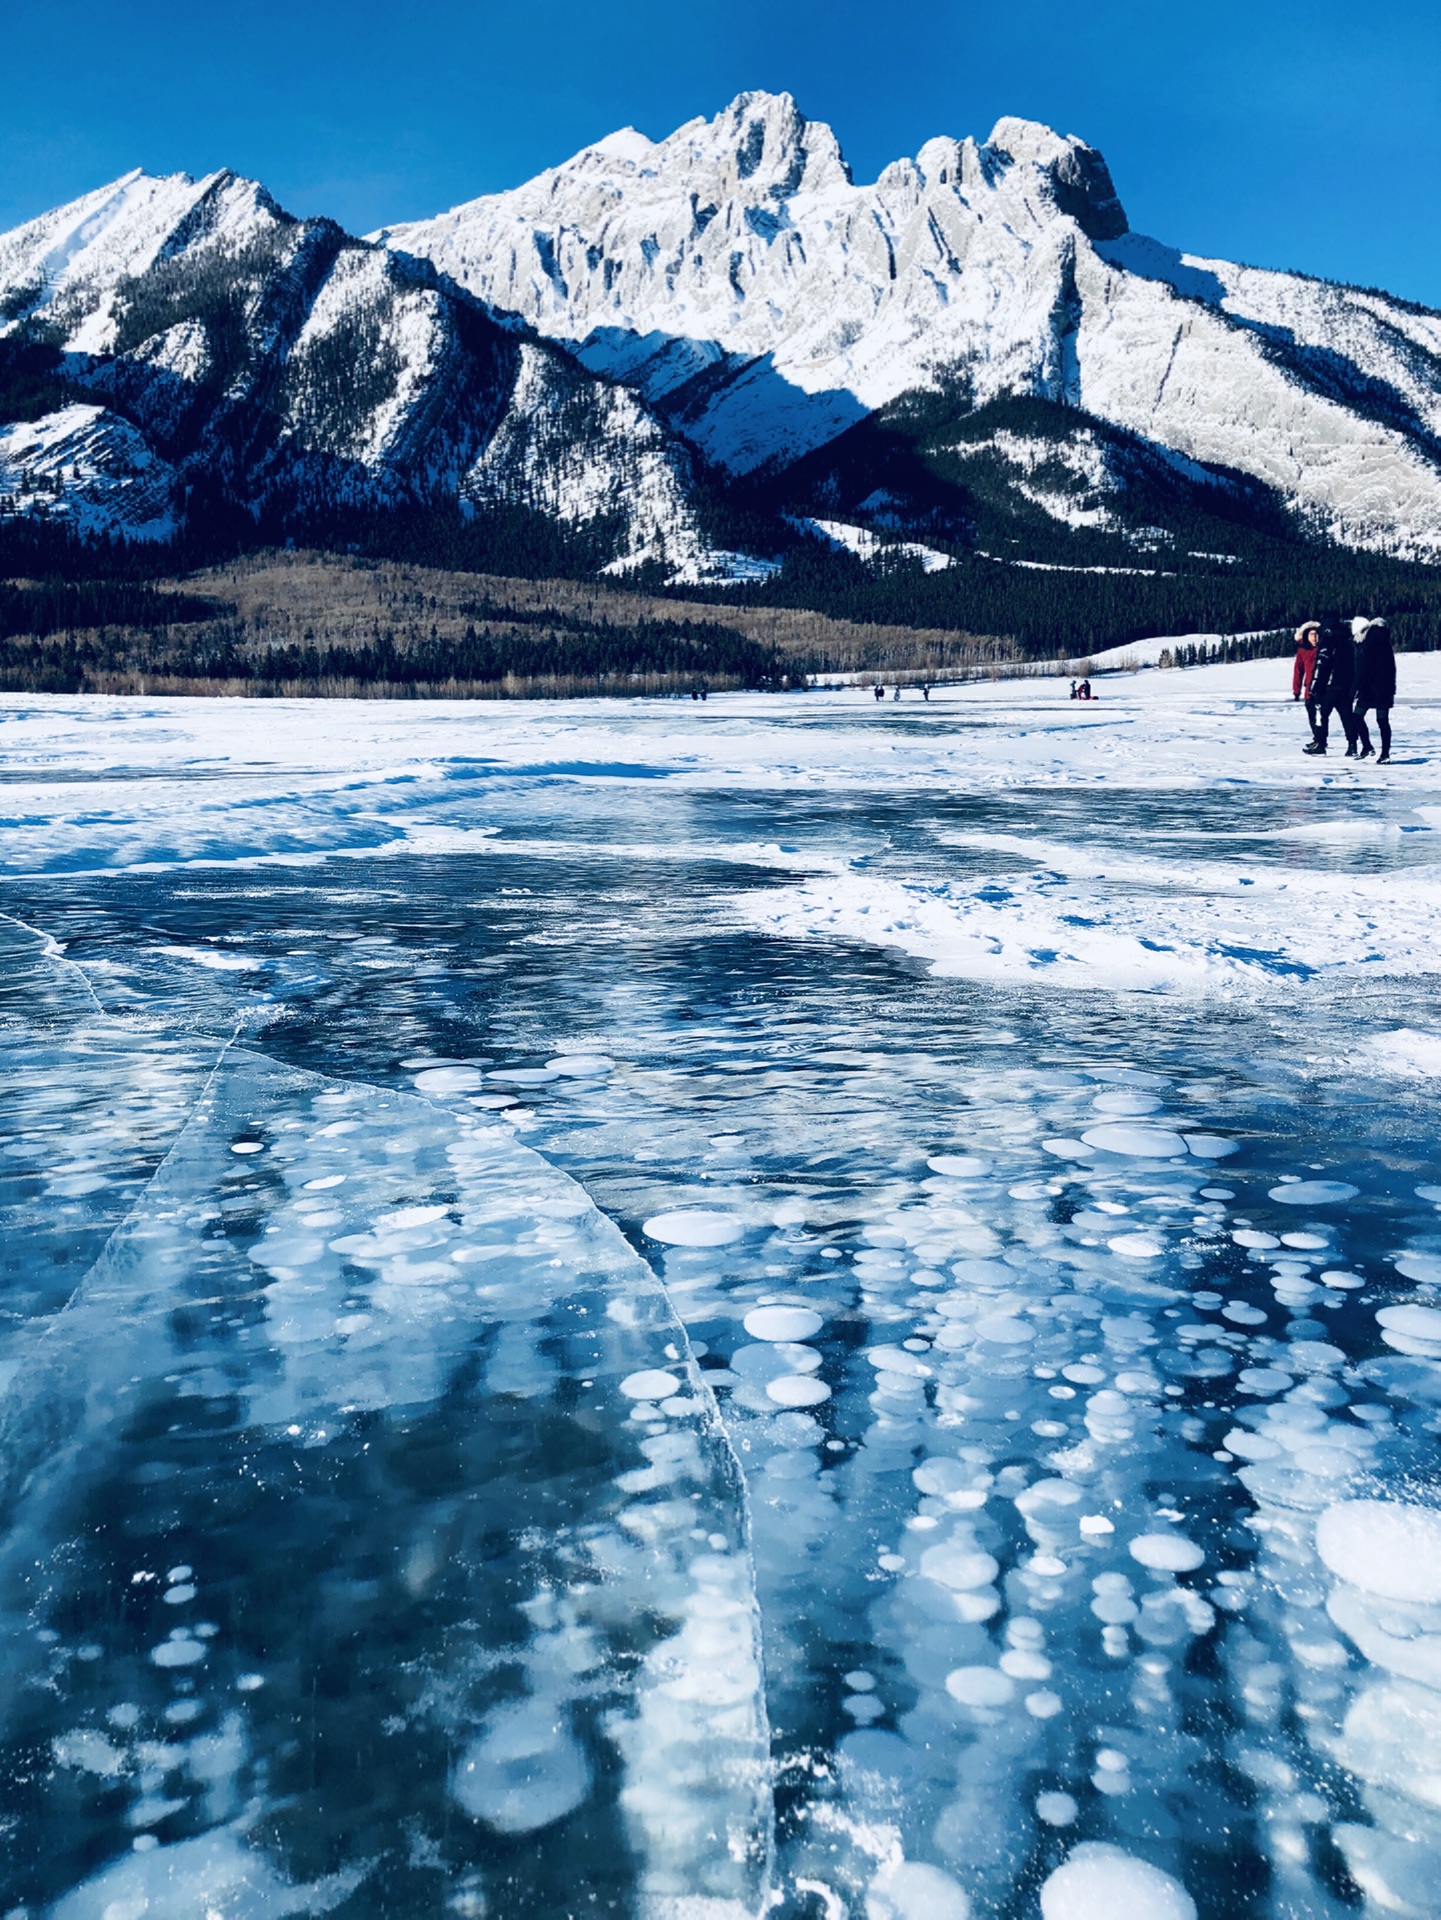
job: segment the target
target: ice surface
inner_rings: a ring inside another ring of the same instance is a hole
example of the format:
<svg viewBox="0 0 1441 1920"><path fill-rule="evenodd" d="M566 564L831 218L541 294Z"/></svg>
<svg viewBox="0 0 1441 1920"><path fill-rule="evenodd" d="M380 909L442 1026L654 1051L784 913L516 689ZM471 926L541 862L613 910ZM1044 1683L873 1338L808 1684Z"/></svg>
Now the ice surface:
<svg viewBox="0 0 1441 1920"><path fill-rule="evenodd" d="M1424 1027L1434 979L1413 940L1432 888L1413 815L1431 774L1397 765L1394 788L1279 774L1260 749L1293 714L1255 703L1252 669L1168 676L1108 704L1104 736L1032 688L959 694L880 718L851 698L711 700L701 729L671 703L453 709L11 701L0 1009L3 1263L0 1769L10 1836L0 1909L95 1914L144 1899L188 1912L527 1913L682 1916L1043 1913L1254 1913L1262 1920L1426 1911L1441 1854L1423 1763L1441 1750L1441 1597L1429 1575L1441 1354L1432 1102L1364 1036ZM1372 913L1376 974L1234 962L1134 980L1037 958L1077 905L1151 940L1163 908L1183 950L1212 952L1211 902L1259 871L1278 883L1249 913L1252 949L1308 966L1296 892L1324 879L1343 933L1357 882L1392 889L1405 930ZM775 917L796 889L881 879L917 901L977 888L999 944L976 969L935 974L862 886L851 927Z"/></svg>

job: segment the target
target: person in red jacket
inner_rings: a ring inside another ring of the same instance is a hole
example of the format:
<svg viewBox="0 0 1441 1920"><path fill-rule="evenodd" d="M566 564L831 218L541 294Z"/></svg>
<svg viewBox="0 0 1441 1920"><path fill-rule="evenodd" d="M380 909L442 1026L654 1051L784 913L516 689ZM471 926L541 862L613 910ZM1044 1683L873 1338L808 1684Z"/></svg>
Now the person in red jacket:
<svg viewBox="0 0 1441 1920"><path fill-rule="evenodd" d="M1312 620L1303 623L1296 631L1292 686L1293 701L1305 701L1307 716L1314 740L1317 734L1317 716L1312 695L1312 684L1316 661L1316 648L1319 631L1319 622Z"/></svg>

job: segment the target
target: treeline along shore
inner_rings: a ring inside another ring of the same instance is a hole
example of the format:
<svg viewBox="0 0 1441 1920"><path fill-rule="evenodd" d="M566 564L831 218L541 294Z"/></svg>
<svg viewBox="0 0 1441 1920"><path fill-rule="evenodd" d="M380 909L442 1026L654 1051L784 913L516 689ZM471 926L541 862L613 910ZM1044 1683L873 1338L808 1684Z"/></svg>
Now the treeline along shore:
<svg viewBox="0 0 1441 1920"><path fill-rule="evenodd" d="M1283 650L1295 620L1324 610L1388 614L1400 650L1431 650L1441 631L1441 569L1320 550L1308 568L1294 552L1260 576L1225 581L1217 574L1152 579L967 562L931 575L904 568L869 572L848 556L805 556L767 584L737 589L669 589L656 582L503 574L353 552L269 549L186 566L187 552L39 540L12 524L0 531L0 692L408 698L532 698L789 688L837 675L934 682L1020 672L1041 659L1079 660L1159 634L1230 633L1222 651L1178 647L1173 664Z"/></svg>
<svg viewBox="0 0 1441 1920"><path fill-rule="evenodd" d="M816 675L865 672L953 677L1020 660L1015 642L957 631L849 621L810 610L695 602L593 581L502 577L319 553L282 551L246 557L179 578L58 581L20 577L0 584L0 690L250 696L526 698L797 687Z"/></svg>

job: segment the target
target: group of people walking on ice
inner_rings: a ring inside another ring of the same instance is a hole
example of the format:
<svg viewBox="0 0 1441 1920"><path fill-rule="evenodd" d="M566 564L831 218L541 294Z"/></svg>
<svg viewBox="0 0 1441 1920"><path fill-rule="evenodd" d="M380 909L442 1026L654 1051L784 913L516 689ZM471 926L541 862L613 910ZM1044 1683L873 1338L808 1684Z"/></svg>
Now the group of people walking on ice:
<svg viewBox="0 0 1441 1920"><path fill-rule="evenodd" d="M1292 690L1294 701L1304 701L1313 739L1302 750L1309 755L1327 754L1330 718L1335 713L1346 738L1345 758L1365 759L1375 752L1365 715L1375 712L1381 748L1377 764L1389 763L1392 743L1390 716L1396 693L1396 663L1387 621L1357 617L1348 624L1340 621L1306 621L1296 630Z"/></svg>

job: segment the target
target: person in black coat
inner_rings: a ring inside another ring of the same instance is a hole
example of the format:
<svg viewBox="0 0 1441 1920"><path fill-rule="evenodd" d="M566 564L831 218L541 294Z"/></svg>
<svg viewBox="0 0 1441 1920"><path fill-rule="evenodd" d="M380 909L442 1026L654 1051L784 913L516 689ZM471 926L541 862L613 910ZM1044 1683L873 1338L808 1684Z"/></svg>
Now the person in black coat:
<svg viewBox="0 0 1441 1920"><path fill-rule="evenodd" d="M1353 715L1356 650L1349 632L1338 620L1322 622L1317 639L1312 691L1315 713L1312 742L1302 750L1309 754L1325 754L1327 750L1330 714L1336 712L1347 738L1347 757L1355 757L1356 737Z"/></svg>
<svg viewBox="0 0 1441 1920"><path fill-rule="evenodd" d="M1396 662L1388 625L1384 619L1355 621L1357 659L1354 710L1354 727L1360 743L1358 757L1369 757L1373 750L1364 715L1368 710L1376 713L1381 746L1378 764L1389 763L1392 741L1390 711L1395 702L1396 682Z"/></svg>

